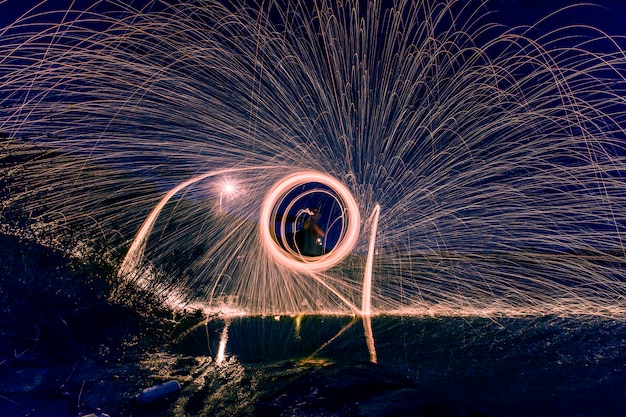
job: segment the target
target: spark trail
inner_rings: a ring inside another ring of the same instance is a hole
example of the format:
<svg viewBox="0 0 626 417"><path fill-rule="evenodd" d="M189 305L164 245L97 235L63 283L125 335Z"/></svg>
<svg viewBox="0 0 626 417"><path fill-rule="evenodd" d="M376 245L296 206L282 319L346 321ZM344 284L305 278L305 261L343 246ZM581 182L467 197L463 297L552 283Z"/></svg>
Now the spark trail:
<svg viewBox="0 0 626 417"><path fill-rule="evenodd" d="M550 18L534 27L503 27L484 1L398 0L390 8L377 1L341 1L229 2L185 0L147 3L137 9L117 1L93 3L93 7L55 11L39 6L0 30L0 132L2 136L2 175L10 185L2 193L3 227L12 230L46 227L109 244L112 253L126 253L149 213L163 202L141 244L131 264L162 291L180 293L184 301L213 309L236 308L250 313L351 312L371 302L371 313L480 315L503 314L589 314L622 315L626 313L623 238L626 227L625 158L625 54L620 40L582 23L549 27ZM266 236L273 228L262 204L276 183L300 172L322 173L347 189L356 203L358 238L323 268L315 261L292 268L268 254ZM373 223L364 221L379 211L374 256L367 262ZM365 268L372 268L371 297L362 297ZM223 194L219 181L236 182L237 193ZM24 212L30 221L12 224L8 213Z"/></svg>

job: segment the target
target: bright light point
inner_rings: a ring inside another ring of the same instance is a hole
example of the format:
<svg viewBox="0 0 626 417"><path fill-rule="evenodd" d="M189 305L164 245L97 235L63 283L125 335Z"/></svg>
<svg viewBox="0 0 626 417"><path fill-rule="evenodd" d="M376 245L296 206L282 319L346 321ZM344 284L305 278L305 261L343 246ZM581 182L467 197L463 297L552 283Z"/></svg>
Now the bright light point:
<svg viewBox="0 0 626 417"><path fill-rule="evenodd" d="M276 321L280 321L280 317L281 316L277 315L275 316L274 317L275 322Z"/></svg>
<svg viewBox="0 0 626 417"><path fill-rule="evenodd" d="M221 182L221 189L219 193L219 208L220 212L222 211L224 207L223 207L226 202L224 197L233 195L235 192L236 188L234 183L229 179L227 179Z"/></svg>
<svg viewBox="0 0 626 417"><path fill-rule="evenodd" d="M233 193L235 189L233 185L229 183L228 183L226 184L225 184L223 189L224 193L229 194Z"/></svg>

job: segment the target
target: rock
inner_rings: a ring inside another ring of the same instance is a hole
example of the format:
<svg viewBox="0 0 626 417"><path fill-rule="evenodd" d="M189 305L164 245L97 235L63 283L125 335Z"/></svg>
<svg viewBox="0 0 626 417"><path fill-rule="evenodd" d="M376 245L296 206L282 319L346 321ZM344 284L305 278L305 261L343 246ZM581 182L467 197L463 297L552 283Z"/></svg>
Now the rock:
<svg viewBox="0 0 626 417"><path fill-rule="evenodd" d="M148 405L174 398L180 393L181 387L178 381L173 380L168 382L144 389L137 398L137 403L144 405Z"/></svg>

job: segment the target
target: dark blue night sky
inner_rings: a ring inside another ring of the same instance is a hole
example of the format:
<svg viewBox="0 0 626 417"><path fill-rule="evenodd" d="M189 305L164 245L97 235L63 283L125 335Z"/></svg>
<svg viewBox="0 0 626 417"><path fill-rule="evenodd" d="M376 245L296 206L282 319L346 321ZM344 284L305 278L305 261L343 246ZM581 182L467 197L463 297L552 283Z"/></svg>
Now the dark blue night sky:
<svg viewBox="0 0 626 417"><path fill-rule="evenodd" d="M554 25L560 24L577 23L591 24L606 31L609 35L623 35L626 30L623 19L626 14L626 2L619 0L597 0L595 1L584 2L588 6L580 7L575 7L561 14L553 20ZM486 8L492 11L496 11L498 16L493 19L507 25L526 25L534 23L551 12L573 5L578 2L565 0L492 0ZM16 0L0 1L0 23L5 24L13 20L35 3ZM49 0L36 10L56 10L65 8L69 2L64 0ZM79 0L74 2L74 8L79 9L95 2L91 0ZM124 3L139 7L144 4L151 3L147 0L124 1ZM98 6L98 10L104 10L106 6L102 4ZM462 2L468 2L472 0L458 0ZM592 7L592 3L597 6Z"/></svg>

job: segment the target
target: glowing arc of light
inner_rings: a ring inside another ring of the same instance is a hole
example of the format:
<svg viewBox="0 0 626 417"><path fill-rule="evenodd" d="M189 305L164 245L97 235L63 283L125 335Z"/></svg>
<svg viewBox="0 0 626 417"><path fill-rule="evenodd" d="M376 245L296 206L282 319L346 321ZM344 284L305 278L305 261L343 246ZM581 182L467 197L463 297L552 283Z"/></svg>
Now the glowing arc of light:
<svg viewBox="0 0 626 417"><path fill-rule="evenodd" d="M173 188L159 201L146 218L133 240L129 249L118 270L118 276L122 277L131 275L136 269L144 254L148 238L161 211L173 196L183 189L195 183L208 178L228 173L239 172L262 169L277 168L280 167L249 167L245 168L231 168L213 171L198 175L190 179L179 184Z"/></svg>

